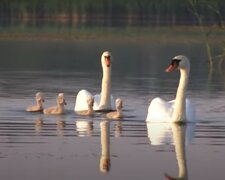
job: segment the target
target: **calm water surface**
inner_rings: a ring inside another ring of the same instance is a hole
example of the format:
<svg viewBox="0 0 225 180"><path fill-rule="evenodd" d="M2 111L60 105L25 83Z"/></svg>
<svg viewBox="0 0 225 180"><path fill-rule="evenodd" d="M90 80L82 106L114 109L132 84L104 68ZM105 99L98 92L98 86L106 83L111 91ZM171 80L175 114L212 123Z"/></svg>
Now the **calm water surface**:
<svg viewBox="0 0 225 180"><path fill-rule="evenodd" d="M224 101L225 91L225 77L224 72L217 69L210 75L207 68L205 52L201 44L158 44L142 42L94 41L87 40L75 42L57 41L0 41L1 66L0 78L0 166L2 179L34 180L45 179L52 180L71 179L107 179L111 180L118 179L124 180L165 179L164 173L175 177L184 176L188 179L223 179L225 162L225 105ZM145 120L149 103L152 98L159 96L169 100L174 98L179 78L179 73L166 74L164 70L171 58L178 54L185 54L190 58L192 67L187 95L195 102L197 110L197 123L182 125L160 124L146 124ZM113 55L112 78L112 92L115 97L121 97L124 102L124 110L125 118L120 121L110 121L105 119L103 114L98 114L93 118L77 116L73 111L76 95L79 90L83 88L87 89L93 93L100 93L101 77L100 55L105 50L111 50ZM26 106L34 103L34 94L38 91L43 91L46 97L45 108L55 104L57 93L64 92L67 101L66 114L61 116L49 116L37 113L25 113Z"/></svg>

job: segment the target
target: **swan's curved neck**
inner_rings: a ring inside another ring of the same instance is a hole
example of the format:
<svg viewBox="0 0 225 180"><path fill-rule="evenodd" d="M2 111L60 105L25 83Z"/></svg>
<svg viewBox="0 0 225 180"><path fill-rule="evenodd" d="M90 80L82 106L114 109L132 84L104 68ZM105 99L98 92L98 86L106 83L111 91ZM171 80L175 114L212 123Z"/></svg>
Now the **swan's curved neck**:
<svg viewBox="0 0 225 180"><path fill-rule="evenodd" d="M37 107L42 108L42 106L43 106L41 101L37 100L36 103L37 103Z"/></svg>
<svg viewBox="0 0 225 180"><path fill-rule="evenodd" d="M116 107L117 118L118 117L122 117L122 108L120 107Z"/></svg>
<svg viewBox="0 0 225 180"><path fill-rule="evenodd" d="M175 102L174 113L173 111L172 120L174 122L178 122L185 121L186 115L186 109L185 105L186 91L187 86L189 77L189 74L190 68L185 68L187 69L180 69L180 78L179 85L177 91Z"/></svg>
<svg viewBox="0 0 225 180"><path fill-rule="evenodd" d="M99 109L111 109L111 100L110 96L111 92L111 67L103 67L103 76L102 80L101 97L99 107Z"/></svg>
<svg viewBox="0 0 225 180"><path fill-rule="evenodd" d="M87 114L91 114L90 115L94 113L93 106L92 105L88 105L88 109Z"/></svg>
<svg viewBox="0 0 225 180"><path fill-rule="evenodd" d="M63 112L64 110L64 104L63 104L59 102L57 102L57 107L60 112Z"/></svg>

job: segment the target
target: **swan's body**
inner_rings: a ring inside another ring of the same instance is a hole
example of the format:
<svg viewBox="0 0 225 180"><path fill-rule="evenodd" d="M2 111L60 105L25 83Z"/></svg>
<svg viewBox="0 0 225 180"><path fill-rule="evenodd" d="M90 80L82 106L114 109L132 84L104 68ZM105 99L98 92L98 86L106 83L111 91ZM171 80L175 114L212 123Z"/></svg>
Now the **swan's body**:
<svg viewBox="0 0 225 180"><path fill-rule="evenodd" d="M89 92L86 90L82 90L78 92L76 99L74 111L79 111L88 110L87 100L90 96L94 97L94 104L93 109L96 111L111 111L115 109L114 100L114 99L111 94L111 53L107 51L102 54L101 60L103 72L102 84L101 93L94 96Z"/></svg>
<svg viewBox="0 0 225 180"><path fill-rule="evenodd" d="M66 105L66 102L64 98L64 93L59 93L57 99L57 106L50 107L46 109L43 110L44 114L50 114L57 115L64 114L65 108L64 110L64 105Z"/></svg>
<svg viewBox="0 0 225 180"><path fill-rule="evenodd" d="M35 97L36 101L36 105L32 105L27 107L26 110L26 111L31 112L43 112L43 107L44 97L43 93L39 92L37 93L36 93Z"/></svg>
<svg viewBox="0 0 225 180"><path fill-rule="evenodd" d="M88 109L87 110L77 111L76 112L77 114L85 116L93 116L95 112L94 113L93 107L94 103L94 99L91 95L87 100Z"/></svg>
<svg viewBox="0 0 225 180"><path fill-rule="evenodd" d="M106 116L107 118L112 119L119 119L123 117L122 110L123 105L122 104L122 100L119 98L117 98L115 102L116 106L116 111L107 113Z"/></svg>
<svg viewBox="0 0 225 180"><path fill-rule="evenodd" d="M152 100L152 101L149 106L146 121L151 122L191 122L195 121L195 107L193 103L188 99L186 97L186 90L188 83L190 67L190 64L188 58L182 55L181 55L174 57L171 64L166 70L166 72L170 72L174 70L175 69L179 69L180 71L180 79L175 100L169 101L168 102L158 97Z"/></svg>

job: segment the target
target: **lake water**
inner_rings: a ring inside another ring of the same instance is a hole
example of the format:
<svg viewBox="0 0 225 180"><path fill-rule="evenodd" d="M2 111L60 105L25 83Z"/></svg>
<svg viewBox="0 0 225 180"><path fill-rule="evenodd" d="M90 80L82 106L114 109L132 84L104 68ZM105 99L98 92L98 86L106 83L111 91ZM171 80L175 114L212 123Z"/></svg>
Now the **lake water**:
<svg viewBox="0 0 225 180"><path fill-rule="evenodd" d="M216 68L211 75L208 70L204 46L200 44L176 43L157 43L145 41L121 41L108 38L99 40L57 41L20 40L0 41L1 64L0 69L0 160L1 178L5 180L37 180L41 179L56 180L65 179L69 180L104 179L110 180L119 179L124 180L165 179L165 174L176 177L184 175L186 179L199 180L224 179L225 153L225 76L224 71ZM149 103L152 98L159 96L169 100L174 98L179 78L179 71L168 74L164 72L172 57L179 54L184 54L190 58L192 67L187 95L194 101L197 111L197 123L183 125L167 124L153 124L145 122ZM113 56L112 75L112 92L115 97L121 97L124 102L124 111L125 117L120 121L110 121L104 118L104 114L98 114L93 118L77 116L73 110L77 92L84 87L94 94L100 92L102 71L101 72L100 57L103 50L110 50ZM55 104L57 93L64 92L67 103L65 116L49 116L38 113L31 113L25 112L26 106L34 103L34 96L37 91L43 91L45 95L45 108ZM61 122L65 123L64 127Z"/></svg>

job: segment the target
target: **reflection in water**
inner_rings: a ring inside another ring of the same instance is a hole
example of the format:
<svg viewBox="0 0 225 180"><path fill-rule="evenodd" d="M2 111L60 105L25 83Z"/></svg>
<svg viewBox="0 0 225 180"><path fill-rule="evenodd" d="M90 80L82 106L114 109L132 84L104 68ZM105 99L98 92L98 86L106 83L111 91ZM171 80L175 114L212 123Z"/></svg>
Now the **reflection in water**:
<svg viewBox="0 0 225 180"><path fill-rule="evenodd" d="M100 123L101 135L101 146L102 148L100 162L100 171L106 173L104 172L108 172L110 169L110 122L108 121L103 121Z"/></svg>
<svg viewBox="0 0 225 180"><path fill-rule="evenodd" d="M35 121L35 129L37 133L40 133L42 129L42 127L44 123L43 119L40 117L38 117Z"/></svg>
<svg viewBox="0 0 225 180"><path fill-rule="evenodd" d="M65 135L64 134L65 122L63 119L58 119L57 121L56 119L57 129L57 134L61 136Z"/></svg>
<svg viewBox="0 0 225 180"><path fill-rule="evenodd" d="M195 124L193 123L187 124L183 124L169 123L171 124L165 123L147 123L148 135L149 138L152 145L173 144L174 144L175 148L176 155L179 171L178 177L176 178L173 177L165 173L165 177L170 180L175 179L180 179L187 180L188 178L188 173L186 160L185 145L189 144L191 141L194 135Z"/></svg>
<svg viewBox="0 0 225 180"><path fill-rule="evenodd" d="M122 133L122 122L120 121L116 121L114 127L114 131L115 137L121 137Z"/></svg>
<svg viewBox="0 0 225 180"><path fill-rule="evenodd" d="M75 121L76 129L76 130L78 134L78 136L82 137L87 136L92 136L93 132L93 120L89 121L91 120L87 120L83 119L85 120L77 120Z"/></svg>

